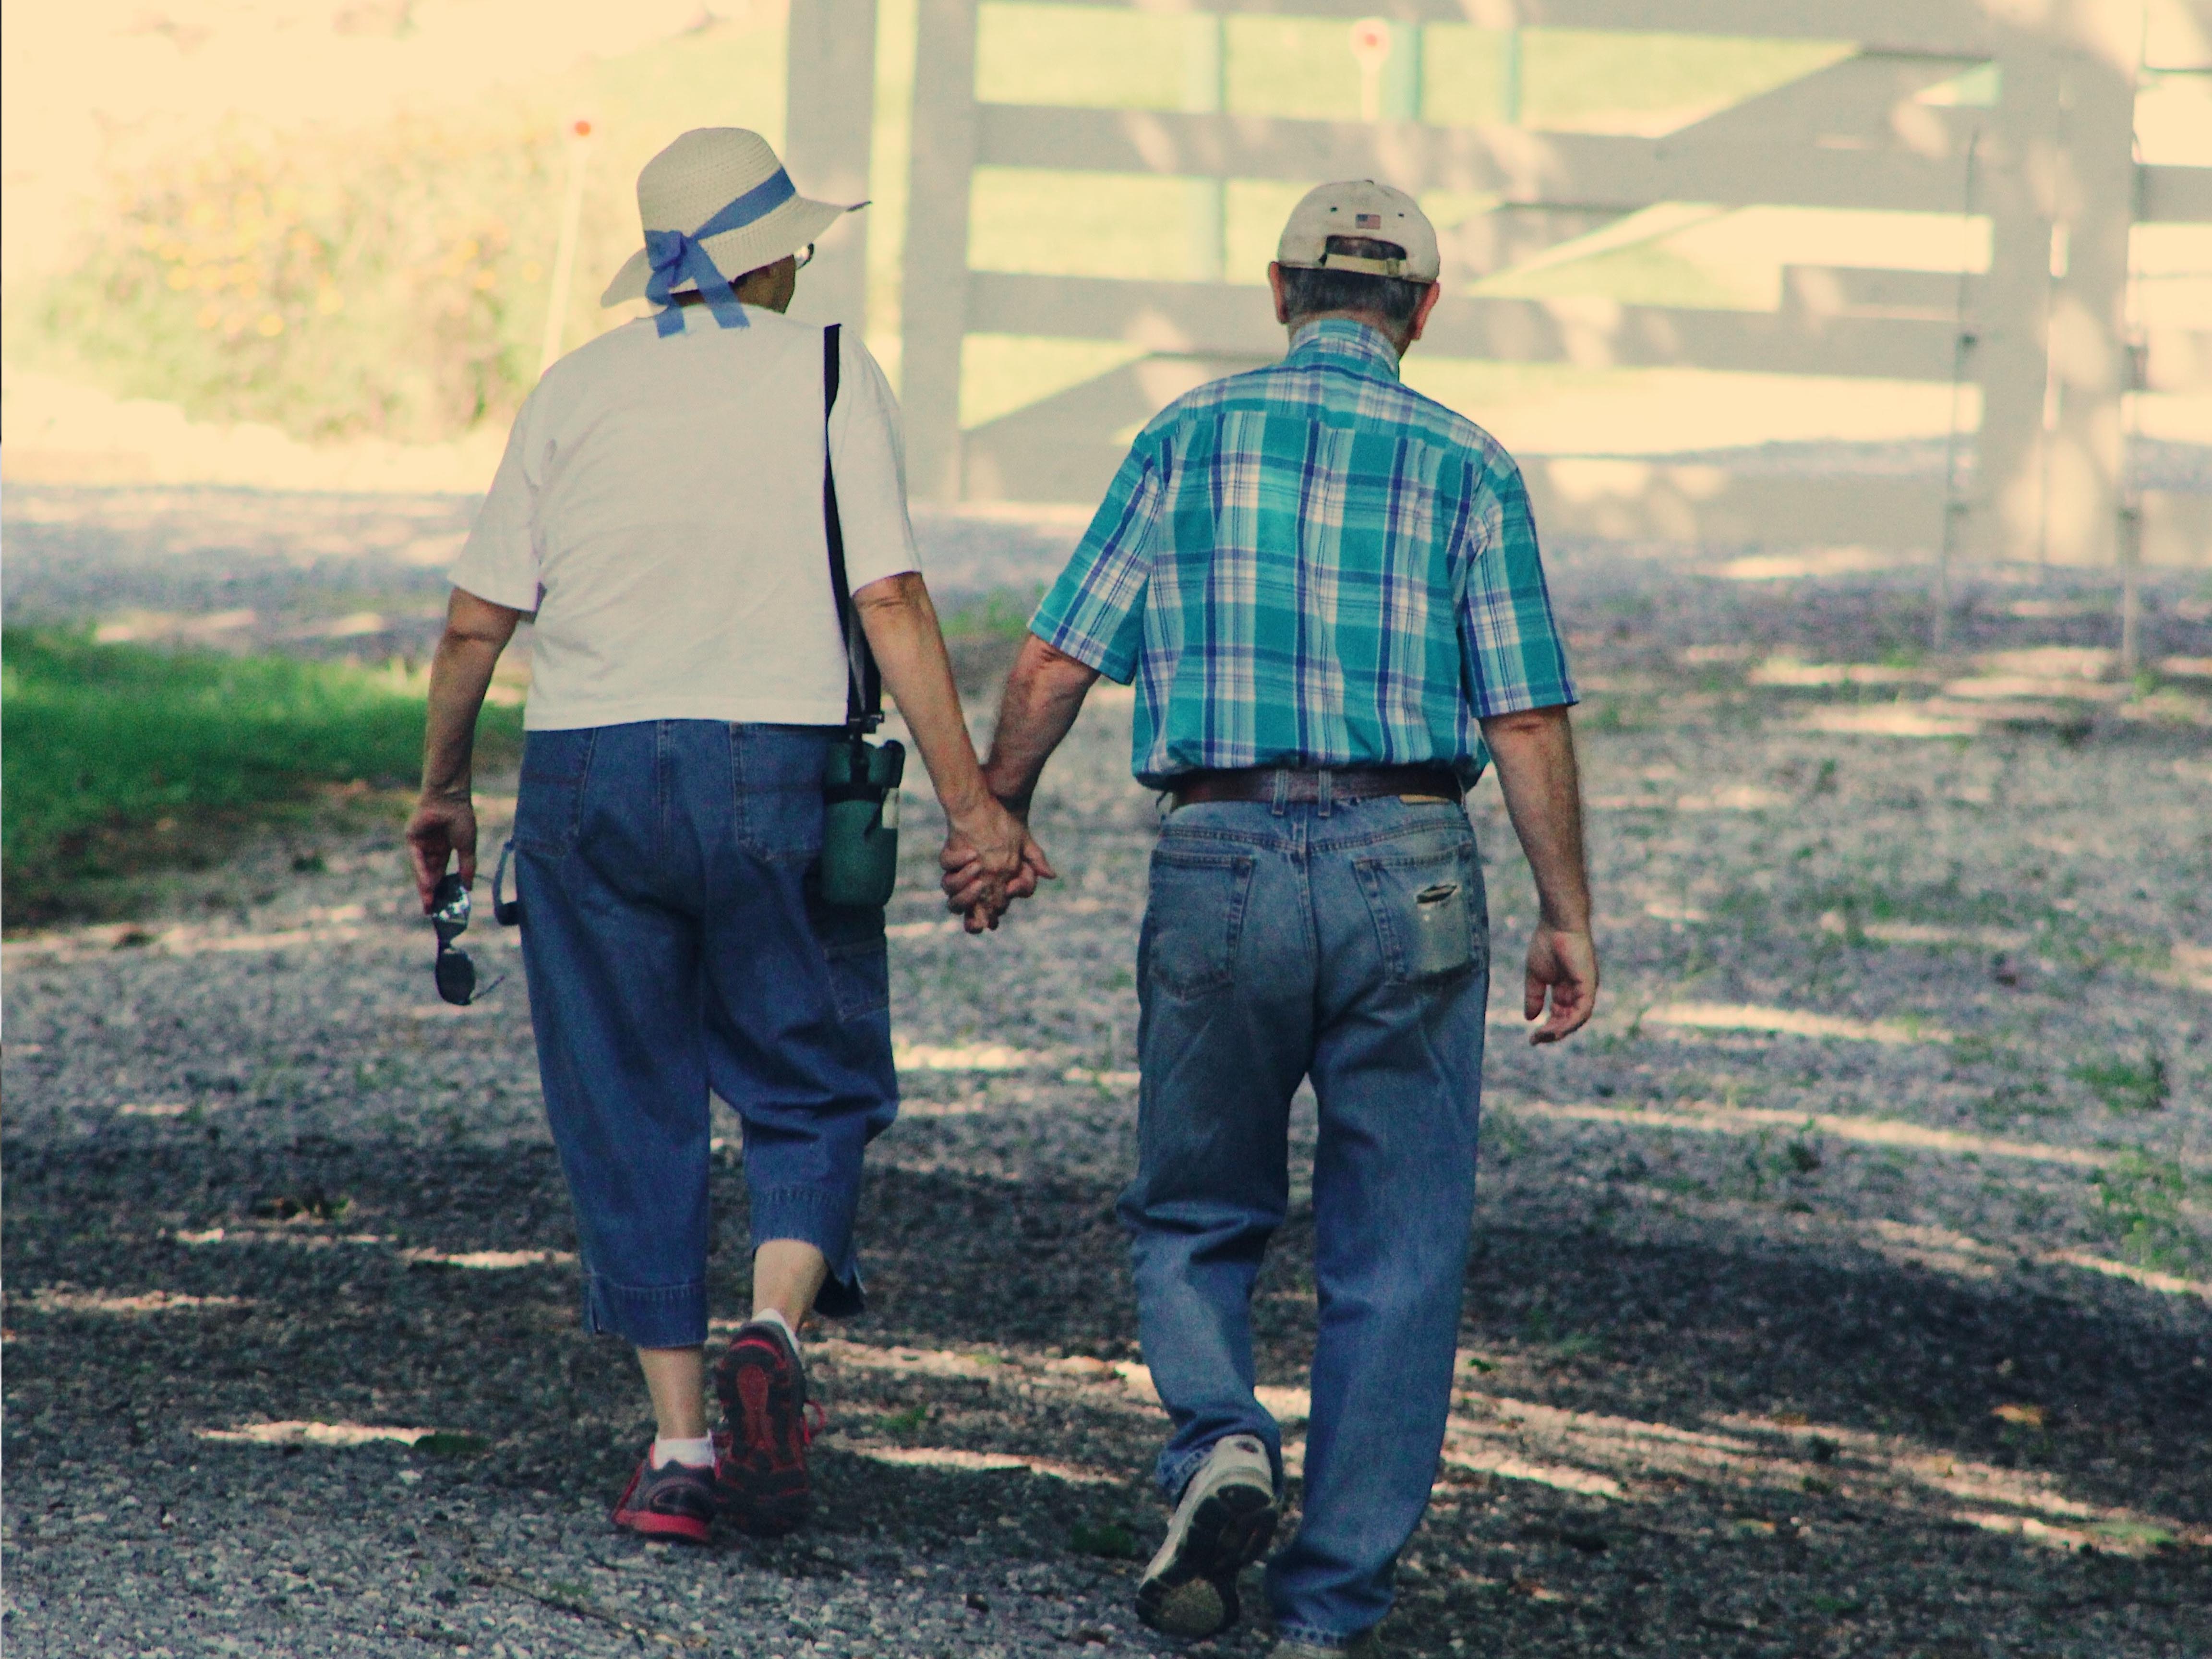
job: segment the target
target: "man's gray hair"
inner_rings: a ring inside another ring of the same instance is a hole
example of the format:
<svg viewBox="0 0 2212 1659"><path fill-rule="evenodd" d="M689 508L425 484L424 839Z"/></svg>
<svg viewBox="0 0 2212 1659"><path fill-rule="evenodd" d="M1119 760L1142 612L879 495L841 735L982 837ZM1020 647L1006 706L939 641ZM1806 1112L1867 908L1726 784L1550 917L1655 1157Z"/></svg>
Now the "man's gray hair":
<svg viewBox="0 0 2212 1659"><path fill-rule="evenodd" d="M1286 313L1292 325L1304 317L1340 311L1361 311L1378 314L1396 329L1409 328L1428 283L1363 272L1285 266L1282 271ZM1331 235L1325 243L1327 253L1372 259L1404 259L1407 250L1398 244L1374 238Z"/></svg>

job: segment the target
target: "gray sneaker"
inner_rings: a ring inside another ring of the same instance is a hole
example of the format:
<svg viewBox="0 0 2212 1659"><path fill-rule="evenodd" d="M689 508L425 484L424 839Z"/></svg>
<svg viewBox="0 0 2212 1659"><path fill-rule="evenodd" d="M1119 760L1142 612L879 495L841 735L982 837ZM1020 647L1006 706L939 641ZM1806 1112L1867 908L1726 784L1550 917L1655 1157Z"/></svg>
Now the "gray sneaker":
<svg viewBox="0 0 2212 1659"><path fill-rule="evenodd" d="M1216 1443L1186 1486L1169 1525L1166 1538L1139 1582L1135 1611L1146 1626L1167 1634L1193 1639L1211 1637L1235 1624L1242 1613L1236 1583L1240 1571L1263 1554L1275 1530L1279 1511L1270 1459L1263 1443L1250 1436L1231 1436Z"/></svg>

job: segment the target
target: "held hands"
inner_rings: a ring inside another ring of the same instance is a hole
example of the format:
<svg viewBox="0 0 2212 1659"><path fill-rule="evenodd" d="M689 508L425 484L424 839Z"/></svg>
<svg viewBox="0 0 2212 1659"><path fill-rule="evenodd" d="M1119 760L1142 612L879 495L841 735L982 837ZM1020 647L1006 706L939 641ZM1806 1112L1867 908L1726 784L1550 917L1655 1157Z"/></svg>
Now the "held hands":
<svg viewBox="0 0 2212 1659"><path fill-rule="evenodd" d="M433 895L451 857L458 856L458 872L465 887L472 885L476 875L477 828L471 799L465 793L458 797L427 794L422 797L404 830L419 896L426 915L433 908Z"/></svg>
<svg viewBox="0 0 2212 1659"><path fill-rule="evenodd" d="M1587 1024L1594 1012L1599 980L1597 959L1591 933L1556 927L1539 921L1528 951L1524 995L1524 1018L1533 1022L1545 1013L1547 990L1550 999L1549 1018L1530 1033L1532 1045L1558 1042Z"/></svg>
<svg viewBox="0 0 2212 1659"><path fill-rule="evenodd" d="M963 915L966 931L972 934L994 928L1014 899L1033 896L1040 879L1057 878L1042 849L1030 834L1024 821L994 798L988 797L973 811L951 816L951 830L940 859L948 909Z"/></svg>

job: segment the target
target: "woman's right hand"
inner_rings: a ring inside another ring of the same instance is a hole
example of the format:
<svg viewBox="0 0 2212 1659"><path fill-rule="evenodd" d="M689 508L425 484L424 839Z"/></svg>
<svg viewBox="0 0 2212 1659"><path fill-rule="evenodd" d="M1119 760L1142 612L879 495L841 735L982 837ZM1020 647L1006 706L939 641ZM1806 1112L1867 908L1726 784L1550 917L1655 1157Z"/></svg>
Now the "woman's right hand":
<svg viewBox="0 0 2212 1659"><path fill-rule="evenodd" d="M471 794L465 787L456 793L425 793L420 799L404 832L421 903L426 915L434 908L434 891L451 859L458 859L458 872L465 886L471 886L476 875L477 827Z"/></svg>

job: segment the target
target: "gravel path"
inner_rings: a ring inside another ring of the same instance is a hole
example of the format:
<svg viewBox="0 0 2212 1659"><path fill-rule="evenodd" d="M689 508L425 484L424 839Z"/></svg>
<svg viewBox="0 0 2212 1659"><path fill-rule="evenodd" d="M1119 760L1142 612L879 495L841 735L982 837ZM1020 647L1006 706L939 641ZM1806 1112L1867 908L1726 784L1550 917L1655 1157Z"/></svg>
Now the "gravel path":
<svg viewBox="0 0 2212 1659"><path fill-rule="evenodd" d="M1475 795L1498 951L1482 1189L1455 1409L1433 1510L1404 1562L1393 1651L1425 1655L2204 1655L2212 1644L2212 696L2181 670L2133 703L2082 676L2111 631L2103 590L2084 580L1980 584L1944 661L1911 650L1924 623L1913 572L1753 582L1685 574L1678 561L1569 548L1553 563L1578 669L1608 988L1598 1024L1565 1053L1526 1048L1511 1002L1532 898L1492 785ZM872 1158L865 1224L873 1310L810 1345L833 1431L817 1446L826 1513L795 1540L679 1554L612 1535L604 1510L649 1428L627 1354L580 1334L568 1203L542 1127L520 978L465 1014L435 1003L393 836L399 800L369 795L253 845L136 923L10 940L5 956L6 1644L18 1654L997 1656L1164 1650L1127 1612L1132 1577L1160 1525L1144 1475L1158 1438L1110 1204L1133 1154L1133 935L1156 808L1127 777L1127 698L1101 695L1048 776L1038 824L1065 879L995 937L962 937L931 903L932 807L916 799L891 932L906 1110ZM434 616L441 585L419 546L465 524L456 503L10 492L9 613L161 617L167 637L247 609L240 634L315 650L414 648L398 637L307 634L313 617ZM1299 1199L1257 1298L1266 1396L1297 1437L1313 1310L1310 1206ZM1045 573L1072 525L939 519L925 526L944 587L975 595ZM2148 594L2148 656L2212 659L2212 592L2178 581ZM716 1306L739 1305L744 1171L726 1148L716 1164ZM518 967L511 937L471 935L486 965ZM1264 1653L1249 1627L1199 1652Z"/></svg>

